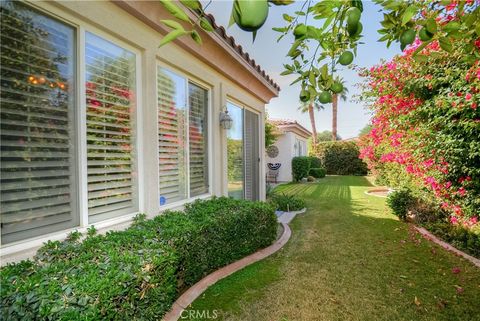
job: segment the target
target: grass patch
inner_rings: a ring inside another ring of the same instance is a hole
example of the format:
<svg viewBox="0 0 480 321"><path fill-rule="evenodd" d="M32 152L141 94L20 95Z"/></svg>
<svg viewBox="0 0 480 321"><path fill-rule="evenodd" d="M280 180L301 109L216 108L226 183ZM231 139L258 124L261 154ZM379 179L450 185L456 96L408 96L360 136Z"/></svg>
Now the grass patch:
<svg viewBox="0 0 480 321"><path fill-rule="evenodd" d="M372 185L365 177L326 177L317 184L288 184L277 187L276 191L305 197L308 211L295 219L291 224L293 232L292 238L284 248L273 256L244 269L210 287L190 308L195 311L216 311L217 320L275 320L279 321L310 320L320 321L349 320L463 320L480 320L480 270L468 262L425 240L405 223L401 222L386 209L384 199L363 194ZM197 316L185 320L208 320Z"/></svg>

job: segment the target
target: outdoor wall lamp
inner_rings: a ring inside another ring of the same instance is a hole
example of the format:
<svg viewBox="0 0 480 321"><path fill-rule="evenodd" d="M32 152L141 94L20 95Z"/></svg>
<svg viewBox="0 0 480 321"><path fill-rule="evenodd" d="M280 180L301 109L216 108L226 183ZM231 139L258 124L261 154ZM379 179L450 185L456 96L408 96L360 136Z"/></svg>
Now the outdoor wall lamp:
<svg viewBox="0 0 480 321"><path fill-rule="evenodd" d="M227 109L225 107L225 110L220 113L220 124L223 128L227 130L231 129L233 124L233 120L229 114Z"/></svg>

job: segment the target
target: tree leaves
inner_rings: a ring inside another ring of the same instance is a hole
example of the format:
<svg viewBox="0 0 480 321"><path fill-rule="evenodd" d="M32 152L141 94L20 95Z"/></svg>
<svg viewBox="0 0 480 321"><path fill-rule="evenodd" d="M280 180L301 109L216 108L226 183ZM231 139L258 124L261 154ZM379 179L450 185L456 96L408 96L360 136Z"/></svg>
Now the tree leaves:
<svg viewBox="0 0 480 321"><path fill-rule="evenodd" d="M191 22L189 17L187 15L181 8L176 5L171 1L167 0L160 0L160 3L175 17L183 21L187 22Z"/></svg>
<svg viewBox="0 0 480 321"><path fill-rule="evenodd" d="M417 7L413 5L412 5L408 7L407 8L405 11L402 16L402 21L401 25L404 26L408 23L417 12Z"/></svg>
<svg viewBox="0 0 480 321"><path fill-rule="evenodd" d="M173 41L179 37L184 35L188 34L188 32L182 29L181 30L177 29L175 29L162 38L159 44L159 47L161 47L170 42Z"/></svg>
<svg viewBox="0 0 480 321"><path fill-rule="evenodd" d="M209 20L204 17L201 17L200 19L200 23L199 23L202 29L208 32L210 32L214 31L214 29Z"/></svg>
<svg viewBox="0 0 480 321"><path fill-rule="evenodd" d="M442 49L448 52L452 52L453 48L453 47L449 38L445 37L443 37L439 39L439 44Z"/></svg>
<svg viewBox="0 0 480 321"><path fill-rule="evenodd" d="M172 20L160 20L162 23L169 27L173 29L184 29L182 25L176 21Z"/></svg>

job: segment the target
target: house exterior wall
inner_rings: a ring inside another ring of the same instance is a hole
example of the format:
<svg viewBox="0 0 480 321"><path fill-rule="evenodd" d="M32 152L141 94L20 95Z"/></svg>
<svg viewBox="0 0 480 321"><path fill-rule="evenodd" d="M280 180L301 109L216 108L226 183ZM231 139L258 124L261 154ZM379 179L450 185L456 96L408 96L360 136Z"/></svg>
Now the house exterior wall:
<svg viewBox="0 0 480 321"><path fill-rule="evenodd" d="M279 174L277 180L280 182L290 182L293 180L292 175L292 168L291 164L292 158L296 156L296 150L295 145L298 140L302 142L307 146L307 139L293 132L288 131L279 136L274 145L278 147L279 153L277 157L273 158L266 156L267 163L280 163L282 164L279 170ZM305 156L308 155L308 150L305 151ZM268 170L268 167L265 168Z"/></svg>
<svg viewBox="0 0 480 321"><path fill-rule="evenodd" d="M259 188L260 199L265 200L265 163L264 141L265 97L268 96L262 83L252 77L247 88L239 82L235 82L230 75L225 75L186 50L187 48L174 42L158 49L159 43L163 35L153 28L130 14L113 2L103 1L94 2L86 1L42 2L28 3L43 11L77 27L77 34L81 39L85 30L92 31L101 36L127 45L138 52L137 71L139 88L138 95L137 145L138 151L139 211L94 224L99 232L126 228L137 213L145 213L151 218L169 207L160 207L158 190L159 182L157 92L157 64L203 85L209 89L210 99L209 105L210 131L209 157L210 193L201 197L227 195L227 159L225 130L220 127L218 119L228 100L237 102L244 108L259 114L260 177ZM80 226L35 238L3 245L1 249L2 264L32 256L41 244L47 240L60 240L65 238L70 231L77 230L84 233L89 225L86 204L86 185L85 181L79 190L80 216ZM230 57L223 56L224 63L228 64ZM242 80L248 79L247 75L242 71ZM84 97L79 85L79 97ZM174 208L181 208L183 204L175 204ZM78 52L78 56L81 61L82 52ZM240 68L235 65L232 70ZM86 179L80 174L82 180ZM80 74L79 84L82 79Z"/></svg>

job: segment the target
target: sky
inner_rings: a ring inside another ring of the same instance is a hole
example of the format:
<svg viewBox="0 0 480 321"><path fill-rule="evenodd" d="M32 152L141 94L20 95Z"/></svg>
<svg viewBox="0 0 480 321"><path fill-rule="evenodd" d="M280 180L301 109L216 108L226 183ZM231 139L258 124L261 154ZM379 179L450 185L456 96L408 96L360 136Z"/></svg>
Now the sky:
<svg viewBox="0 0 480 321"><path fill-rule="evenodd" d="M236 41L276 82L281 88L279 97L273 98L267 106L267 110L270 118L291 119L295 120L311 131L311 126L308 113L303 114L297 110L300 103L298 98L300 90L300 84L288 85L294 80L296 76L280 76L284 63L290 63L290 59L286 55L293 41L293 36L283 39L277 44L279 33L272 30L272 27L283 27L285 23L282 17L283 12L291 15L302 7L304 1L297 1L293 4L286 6L271 6L269 10L269 16L263 27L258 31L256 39L253 43L251 33L243 31L234 25L227 29L227 34L234 37ZM379 35L377 31L381 26L382 14L378 12L380 8L370 1L364 1L364 11L362 15L363 33L362 43L358 49L358 55L353 62L360 67L370 67L379 63L382 59L389 60L395 55L400 53L399 44L393 44L388 50L384 42L378 42ZM343 139L356 137L361 129L369 123L370 115L367 107L356 101L353 96L361 92L354 84L360 83L361 79L354 70L345 68L339 69L338 74L346 81L346 85L349 91L347 102L340 101L338 110L338 133ZM222 0L214 0L206 7L206 11L214 15L217 24L227 27L230 17L232 1ZM315 116L317 131L331 130L332 122L331 104L327 104L325 109L316 112ZM203 1L204 5L209 2Z"/></svg>

